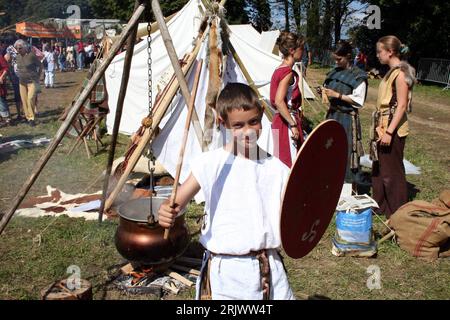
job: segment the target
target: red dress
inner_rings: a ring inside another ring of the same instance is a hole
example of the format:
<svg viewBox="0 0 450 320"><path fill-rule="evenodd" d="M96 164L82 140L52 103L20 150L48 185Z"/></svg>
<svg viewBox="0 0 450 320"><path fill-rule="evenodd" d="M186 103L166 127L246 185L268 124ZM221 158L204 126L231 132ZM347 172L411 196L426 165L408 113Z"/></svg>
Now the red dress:
<svg viewBox="0 0 450 320"><path fill-rule="evenodd" d="M301 124L301 119L299 113L299 109L301 106L301 93L298 85L299 77L297 73L292 70L289 66L279 66L274 72L271 79L270 92L270 99L272 107L276 109L275 100L276 94L280 81L291 73L294 75L294 84L289 87L287 95L285 98L285 102L289 107L290 111L292 110L297 111L294 115L299 133L299 142L296 147L297 151L301 148L300 147L304 140ZM277 112L274 116L272 122L272 129L274 140L274 149L277 157L290 168L292 166L291 147L290 149L291 140L289 126L288 122Z"/></svg>

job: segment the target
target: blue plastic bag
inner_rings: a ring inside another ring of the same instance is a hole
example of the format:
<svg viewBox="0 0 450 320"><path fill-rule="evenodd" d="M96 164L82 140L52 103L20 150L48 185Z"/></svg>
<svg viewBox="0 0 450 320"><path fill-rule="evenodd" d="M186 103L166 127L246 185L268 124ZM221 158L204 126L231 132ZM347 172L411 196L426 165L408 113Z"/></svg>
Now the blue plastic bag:
<svg viewBox="0 0 450 320"><path fill-rule="evenodd" d="M354 212L338 211L336 217L336 242L344 244L364 244L368 245L371 244L372 238L372 212L371 207L363 210Z"/></svg>

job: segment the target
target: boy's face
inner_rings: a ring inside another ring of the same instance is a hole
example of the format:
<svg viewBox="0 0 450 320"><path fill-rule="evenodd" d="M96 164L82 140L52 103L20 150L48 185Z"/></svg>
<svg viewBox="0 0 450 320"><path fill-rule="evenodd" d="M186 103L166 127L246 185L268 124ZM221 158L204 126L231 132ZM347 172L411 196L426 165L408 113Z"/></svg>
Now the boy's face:
<svg viewBox="0 0 450 320"><path fill-rule="evenodd" d="M238 145L247 149L255 147L260 134L261 126L262 113L256 108L254 108L246 111L242 109L234 109L228 113L228 119L224 123L226 128L230 130L234 141L238 143Z"/></svg>

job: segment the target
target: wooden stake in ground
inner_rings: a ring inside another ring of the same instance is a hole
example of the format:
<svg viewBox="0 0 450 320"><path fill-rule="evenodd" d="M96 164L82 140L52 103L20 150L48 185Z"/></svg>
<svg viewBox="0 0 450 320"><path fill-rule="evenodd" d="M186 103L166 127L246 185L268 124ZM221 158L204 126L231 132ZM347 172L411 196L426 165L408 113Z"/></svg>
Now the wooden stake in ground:
<svg viewBox="0 0 450 320"><path fill-rule="evenodd" d="M103 212L105 205L107 192L109 184L109 180L111 173L113 163L115 154L116 146L119 130L120 123L122 116L122 112L127 89L132 59L134 51L135 41L138 27L137 23L133 28L130 35L128 39L125 58L120 90L117 105L113 129L110 148L108 158L107 166L104 179L102 194L102 198L101 205L99 211L98 221L102 223ZM139 5L139 1L136 0L135 5L135 11Z"/></svg>
<svg viewBox="0 0 450 320"><path fill-rule="evenodd" d="M0 234L1 234L30 189L65 135L79 111L79 110L86 100L97 83L104 74L107 68L118 52L121 48L133 29L135 25L137 25L141 16L145 9L145 5L141 4L135 11L132 17L122 32L119 40L113 45L109 54L92 77L86 87L80 95L78 99L75 103L50 144L42 157L37 162L30 177L24 184L13 201L13 204L10 209L2 218L0 222Z"/></svg>
<svg viewBox="0 0 450 320"><path fill-rule="evenodd" d="M199 60L196 71L191 97L189 102L187 118L186 119L183 139L181 145L179 156L177 164L176 173L171 196L170 201L170 206L173 208L175 205L176 196L183 162L184 154L188 136L192 115L195 108L195 100L197 92L203 60ZM164 235L164 239L168 239L170 229L166 229Z"/></svg>

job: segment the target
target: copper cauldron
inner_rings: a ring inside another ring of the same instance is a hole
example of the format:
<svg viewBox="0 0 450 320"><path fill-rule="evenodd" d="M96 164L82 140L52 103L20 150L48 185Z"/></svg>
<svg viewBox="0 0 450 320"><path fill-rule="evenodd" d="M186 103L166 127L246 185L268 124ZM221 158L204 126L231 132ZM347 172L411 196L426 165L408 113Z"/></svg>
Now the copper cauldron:
<svg viewBox="0 0 450 320"><path fill-rule="evenodd" d="M164 236L165 229L160 226L158 222L158 210L160 206L168 198L158 197L151 197L153 218L150 214L150 198L140 198L129 201L121 205L118 210L120 218L120 222L115 235L115 244L119 253L133 264L141 264L153 266L170 264L176 258L182 254L188 246L190 238L188 228L184 218L184 211L183 209L177 217L174 226L171 228L169 238L165 241Z"/></svg>

